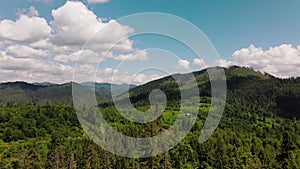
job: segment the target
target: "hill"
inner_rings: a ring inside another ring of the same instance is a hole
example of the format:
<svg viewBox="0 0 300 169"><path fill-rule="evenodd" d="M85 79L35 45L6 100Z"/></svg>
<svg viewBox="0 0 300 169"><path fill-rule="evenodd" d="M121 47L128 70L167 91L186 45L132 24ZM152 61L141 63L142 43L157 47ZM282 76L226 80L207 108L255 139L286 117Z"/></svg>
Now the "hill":
<svg viewBox="0 0 300 169"><path fill-rule="evenodd" d="M123 93L123 92L133 88L137 86L136 85L130 84L117 84L103 83L85 82L83 83L81 83L81 85L86 86L90 88L95 88L95 91L102 94L103 95L109 98L111 98L111 96L116 96Z"/></svg>
<svg viewBox="0 0 300 169"><path fill-rule="evenodd" d="M131 89L130 98L135 105L137 109L145 110L149 108L148 95L152 90L158 88L164 91L168 99L168 106L158 118L148 123L136 123L126 118L108 101L99 108L104 118L112 128L123 134L137 138L146 138L166 132L170 128L180 124L174 122L177 118L185 126L189 125L191 121L181 120L185 117L189 119L188 113L193 114L199 108L195 122L187 136L177 145L170 150L149 158L126 158L107 151L96 144L87 136L88 132L83 130L78 118L89 128L89 132L96 132L104 129L97 113L94 108L82 107L83 113L78 115L72 105L56 104L44 104L8 105L0 106L0 168L179 168L273 168L277 169L286 168L300 168L300 121L295 118L299 118L299 78L281 79L246 68L234 66L225 70L228 90L225 110L216 130L210 138L203 144L199 144L199 136L203 129L208 129L203 125L207 119L207 113L210 109L210 102L211 98L209 77L206 70L194 72L200 92L201 100L199 107L192 103L183 111L188 114L179 115L179 106L180 92L177 85L171 76L165 77ZM61 103L70 99L71 83L51 86L39 85L34 85L22 82L0 84L1 94L6 93L0 98L22 101L38 101L42 103L46 101ZM125 142L117 145L116 149L121 149L125 152L132 152L130 148L136 145L132 142ZM124 138L111 137L110 133L104 133L107 145L117 143ZM176 74L175 77L181 77L181 82L188 79L188 74ZM90 87L74 84L82 86L83 92L90 92ZM167 132L169 141L175 132ZM121 102L125 94L120 94L117 100ZM131 115L132 111L125 108L125 112ZM142 147L145 154L150 152L146 148ZM183 90L190 90L188 84Z"/></svg>
<svg viewBox="0 0 300 169"><path fill-rule="evenodd" d="M53 84L49 85L49 83L37 84L31 84L24 82L11 82L5 83L0 84L0 105L13 104L47 104L45 103L54 104L73 104L72 93L72 83L68 83L59 85L57 84ZM96 92L96 96L99 103L103 102L103 101L107 100L107 97L101 94ZM81 86L84 88L88 89L87 87ZM80 85L79 83L75 85Z"/></svg>
<svg viewBox="0 0 300 169"><path fill-rule="evenodd" d="M225 68L226 81L227 85L227 106L231 105L237 110L243 110L251 112L255 112L261 115L271 114L289 118L300 118L300 78L296 78L282 79L274 77L268 74L263 74L250 68L235 66L229 68ZM168 104L176 103L180 98L180 90L178 85L172 76L171 75L136 87L130 90L130 99L133 104L138 105L149 105L148 97L151 91L155 89L160 89L165 93L168 99ZM211 87L208 74L206 69L193 73L197 82L201 99L202 98L211 98ZM125 94L118 96L118 102L122 103ZM178 74L173 76L179 76L182 79L190 74ZM184 91L189 89L184 87Z"/></svg>

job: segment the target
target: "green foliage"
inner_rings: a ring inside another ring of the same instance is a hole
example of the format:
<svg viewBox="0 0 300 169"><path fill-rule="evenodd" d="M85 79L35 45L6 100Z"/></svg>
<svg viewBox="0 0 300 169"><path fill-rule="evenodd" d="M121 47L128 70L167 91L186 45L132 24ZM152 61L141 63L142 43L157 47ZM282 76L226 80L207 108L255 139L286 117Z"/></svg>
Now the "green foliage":
<svg viewBox="0 0 300 169"><path fill-rule="evenodd" d="M77 119L74 109L71 105L55 104L38 104L19 105L9 103L5 106L0 106L0 168L96 168L104 169L119 168L162 168L166 169L175 168L252 168L256 169L267 168L300 168L300 128L299 113L300 79L277 79L269 75L264 75L247 68L232 67L225 70L228 84L228 97L223 115L218 128L206 143L199 144L198 138L210 107L210 88L207 71L193 72L197 79L201 97L197 119L190 133L177 145L171 150L150 158L136 159L124 158L105 151L88 138L82 129ZM131 90L132 100L137 108L144 111L149 109L148 95L151 90L158 87L163 90L168 98L168 104L161 116L155 121L145 124L135 123L123 117L110 103L106 103L104 107L99 108L104 117L115 130L132 137L148 137L158 135L173 125L174 120L178 118L180 93L171 76L165 78L157 80ZM187 113L194 113L198 109L193 102L183 110ZM90 112L85 115L82 120L92 120L95 116L95 111L85 110ZM54 99L56 90L48 89ZM22 84L19 91L24 88L30 88L26 84ZM42 90L37 87L30 90ZM130 113L124 106L125 113ZM94 119L92 126L98 119ZM21 91L19 97L24 95ZM188 86L184 89L188 90Z"/></svg>
<svg viewBox="0 0 300 169"><path fill-rule="evenodd" d="M11 82L9 83L0 83L0 105L6 105L9 107L20 104L24 105L25 104L66 104L70 105L73 104L72 93L72 85L78 85L79 88L86 90L90 90L89 87L82 86L76 83L68 83L60 85L41 85L31 84L24 82ZM96 92L96 97L100 104L101 103L107 101L107 97ZM104 90L110 90L109 88Z"/></svg>
<svg viewBox="0 0 300 169"><path fill-rule="evenodd" d="M240 111L234 116L236 109L228 104L221 121L220 126L208 141L203 144L198 144L198 137L201 130L197 128L202 126L205 119L205 112L210 109L205 104L201 104L199 112L199 116L193 129L183 141L171 150L154 157L139 160L119 157L102 149L83 135L75 114L72 107L64 105L31 105L12 107L2 107L0 111L4 116L9 116L1 125L2 142L0 142L1 151L0 162L2 162L4 168L48 168L296 168L300 166L299 157L300 157L299 144L299 129L300 123L297 119L291 120L278 117L274 118L270 117L264 120L258 114ZM124 121L113 108L108 108L102 109L104 115L113 126L121 132L130 135L144 137L159 134L165 125L177 117L177 110L169 107L160 119L154 123L150 123L144 126ZM31 135L29 130L23 130L24 126L31 128L35 128L37 132L42 131L45 133ZM247 121L251 118L252 115L257 117L253 120ZM17 137L21 131L24 137ZM9 138L7 133L11 134L10 140L5 140ZM26 121L31 121L27 125ZM41 117L42 121L38 121Z"/></svg>
<svg viewBox="0 0 300 169"><path fill-rule="evenodd" d="M8 107L4 107L0 108L0 112L2 117L8 117L3 120L2 121L0 130L0 134L3 141L8 142L34 138L49 138L50 135L54 135L58 132L66 137L69 136L74 137L82 135L81 127L78 121L74 110L71 106L63 105L23 105L25 106Z"/></svg>

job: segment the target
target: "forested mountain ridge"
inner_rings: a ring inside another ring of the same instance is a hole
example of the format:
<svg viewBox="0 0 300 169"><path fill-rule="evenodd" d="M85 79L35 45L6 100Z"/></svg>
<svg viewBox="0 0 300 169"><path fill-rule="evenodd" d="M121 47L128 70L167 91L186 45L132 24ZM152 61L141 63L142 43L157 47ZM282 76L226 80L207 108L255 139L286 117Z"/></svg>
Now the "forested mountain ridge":
<svg viewBox="0 0 300 169"><path fill-rule="evenodd" d="M120 94L129 89L136 87L136 85L123 83L124 84L119 84L103 83L85 82L81 83L82 87L83 86L89 87L95 89L95 91L106 97L111 98L113 96L119 95Z"/></svg>
<svg viewBox="0 0 300 169"><path fill-rule="evenodd" d="M4 105L8 103L11 104L28 104L32 103L41 104L49 103L64 104L72 104L72 83L58 84L51 83L47 82L39 83L30 83L18 81L15 82L0 83L0 105ZM101 103L107 101L108 98L111 98L111 95L117 95L121 93L125 90L130 89L136 87L136 85L126 84L118 84L102 83L86 82L81 83L73 83L93 90L95 89L98 101ZM112 94L111 89L114 89L113 93Z"/></svg>
<svg viewBox="0 0 300 169"><path fill-rule="evenodd" d="M58 84L51 83L47 82L39 83L31 83L23 82L17 81L19 82L14 82L0 83L0 105L11 104L29 104L33 103L38 104L43 104L47 103L52 104L73 104L72 95L72 83ZM105 101L111 97L111 91L112 87L115 90L113 94L116 95L121 93L126 89L135 87L135 85L123 84L98 83L90 82L86 82L82 83L73 83L91 89L95 89L97 99L100 103Z"/></svg>
<svg viewBox="0 0 300 169"><path fill-rule="evenodd" d="M214 134L203 144L199 144L199 137L208 112L210 108L210 84L208 75L205 70L193 72L197 80L201 98L201 102L195 123L186 137L172 149L154 157L137 159L122 157L109 152L95 144L87 135L80 125L73 106L69 104L10 104L0 105L0 169L25 168L97 168L101 169L124 168L139 168L143 169L154 168L170 169L174 168L183 169L239 168L262 169L260 168L291 169L300 168L300 122L298 118L299 112L299 78L281 79L249 69L234 66L225 70L227 81L227 97L225 109L221 120ZM129 136L148 137L159 134L169 128L178 117L180 92L173 78L168 76L134 88L130 90L131 100L139 110L148 110L148 94L154 89L159 88L165 92L170 103L159 118L151 122L144 124L135 123L123 117L117 110L112 103L108 102L104 104L99 103L99 109L107 122L117 131ZM17 83L9 87L17 87L19 92L26 88L32 91L45 90L40 86L34 86L24 83ZM94 116L95 120L90 123L90 127L95 125L95 129L100 129L95 122L97 120L92 112L84 115L83 120ZM185 111L193 113L199 107L191 107ZM60 92L54 88L47 92ZM69 88L71 84L58 86ZM24 96L27 92L20 92L20 96ZM179 74L175 76L185 76Z"/></svg>
<svg viewBox="0 0 300 169"><path fill-rule="evenodd" d="M300 78L294 78L282 79L274 77L268 74L263 74L250 68L234 66L225 69L227 88L227 102L232 104L241 109L258 109L256 108L272 111L274 114L289 118L300 118ZM41 83L11 82L0 84L0 104L4 105L8 103L23 104L35 103L38 104L52 103L61 104L72 104L72 83L61 84ZM150 92L154 89L158 88L164 91L168 97L168 101L171 102L180 99L180 91L177 84L171 76L168 76L163 78L150 82L140 86L129 85L130 91L130 98L132 103L142 105L148 103L148 97ZM111 93L111 85L117 90L115 95L125 90L128 86L127 84L117 85L105 83L91 83L88 82L79 84L90 88L95 87L98 102L101 104L109 100ZM201 97L210 97L210 86L209 77L205 68L204 70L193 72L199 87ZM177 75L181 77L185 75Z"/></svg>
<svg viewBox="0 0 300 169"><path fill-rule="evenodd" d="M263 74L250 68L236 66L232 66L228 68L224 68L226 77L227 89L227 103L233 105L238 109L246 109L249 111L259 111L257 110L271 112L275 115L290 118L300 118L300 78L289 78L285 79L277 78L267 73ZM165 92L169 102L179 101L180 97L180 90L176 82L172 76L168 76L136 87L130 90L130 99L133 104L140 105L149 104L148 97L151 91L158 88ZM198 84L200 97L210 97L211 95L209 76L206 69L192 73L193 74ZM185 74L179 74L176 76L185 76ZM121 94L119 98L120 102L123 96Z"/></svg>

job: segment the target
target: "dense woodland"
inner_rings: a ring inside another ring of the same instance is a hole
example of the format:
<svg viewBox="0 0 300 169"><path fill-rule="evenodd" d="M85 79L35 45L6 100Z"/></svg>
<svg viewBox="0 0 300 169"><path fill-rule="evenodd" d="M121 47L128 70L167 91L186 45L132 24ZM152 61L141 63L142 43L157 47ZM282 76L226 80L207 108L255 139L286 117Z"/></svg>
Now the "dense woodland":
<svg viewBox="0 0 300 169"><path fill-rule="evenodd" d="M137 159L120 157L104 150L90 140L82 129L72 105L62 104L19 104L10 102L0 107L0 168L101 168L105 169L114 168L205 168L262 168L295 169L300 168L300 79L296 78L286 79L279 79L267 74L265 75L247 68L232 67L225 70L227 78L228 95L225 110L218 128L209 140L201 145L198 141L200 133L210 107L210 88L205 71L194 72L197 79L201 97L200 108L196 122L188 136L171 150L154 157ZM157 86L166 93L169 101L167 107L161 117L148 124L136 124L122 117L110 102L100 104L99 108L108 122L118 131L130 136L147 137L158 134L171 126L173 122L177 117L179 108L177 90L170 76L132 89L131 94L132 101L139 110L146 110L149 106L147 100L147 94ZM194 110L185 110L189 112Z"/></svg>

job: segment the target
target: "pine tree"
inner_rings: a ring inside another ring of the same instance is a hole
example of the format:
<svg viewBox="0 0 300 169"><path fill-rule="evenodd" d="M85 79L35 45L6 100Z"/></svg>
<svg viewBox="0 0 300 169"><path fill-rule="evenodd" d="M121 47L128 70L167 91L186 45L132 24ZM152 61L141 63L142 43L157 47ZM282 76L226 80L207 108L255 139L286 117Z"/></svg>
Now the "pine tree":
<svg viewBox="0 0 300 169"><path fill-rule="evenodd" d="M219 136L217 142L216 158L217 160L217 167L221 169L226 168L228 168L229 160L229 158L227 154L227 149L226 144L222 136Z"/></svg>
<svg viewBox="0 0 300 169"><path fill-rule="evenodd" d="M292 156L293 156L292 151L295 150L295 147L293 138L289 132L290 131L285 131L283 135L283 139L281 147L281 151L277 158L277 159L280 163L281 164L281 168L284 169L295 168L295 167L292 160L293 159Z"/></svg>

